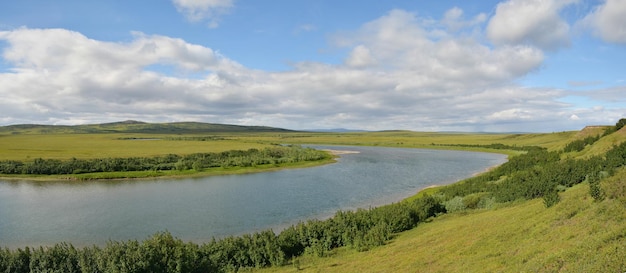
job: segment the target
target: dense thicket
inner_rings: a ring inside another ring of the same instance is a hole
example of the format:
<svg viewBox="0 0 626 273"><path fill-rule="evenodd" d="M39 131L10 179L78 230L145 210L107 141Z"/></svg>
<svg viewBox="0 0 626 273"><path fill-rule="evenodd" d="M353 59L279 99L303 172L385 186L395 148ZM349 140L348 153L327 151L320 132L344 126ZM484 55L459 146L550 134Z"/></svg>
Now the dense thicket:
<svg viewBox="0 0 626 273"><path fill-rule="evenodd" d="M443 146L458 147L481 148L493 149L506 150L525 151L538 150L542 150L546 148L544 148L536 146L526 146L508 145L500 143L484 144L434 144L434 143L430 145L437 146Z"/></svg>
<svg viewBox="0 0 626 273"><path fill-rule="evenodd" d="M338 211L333 218L325 220L312 220L289 227L277 235L270 230L237 237L230 237L201 244L185 242L174 237L168 232L158 233L143 241L110 242L104 247L93 246L80 249L74 247L70 244L60 243L50 247L28 248L14 250L0 249L0 272L231 272L246 268L254 268L285 264L290 258L298 256L305 252L323 256L334 248L346 246L361 250L365 250L371 247L381 245L395 233L413 228L416 224L445 210L434 197L426 196L410 202L404 202L367 210L347 211Z"/></svg>
<svg viewBox="0 0 626 273"><path fill-rule="evenodd" d="M320 160L328 157L327 153L309 148L305 148L298 146L277 146L260 149L250 149L246 151L234 150L217 153L198 153L180 156L173 154L163 156L151 157L113 158L81 159L73 158L69 160L46 159L38 158L30 162L26 162L11 160L0 161L0 174L41 174L45 175L58 174L71 174L105 172L176 170L186 170L191 169L200 170L215 167L247 167L259 165L278 164Z"/></svg>

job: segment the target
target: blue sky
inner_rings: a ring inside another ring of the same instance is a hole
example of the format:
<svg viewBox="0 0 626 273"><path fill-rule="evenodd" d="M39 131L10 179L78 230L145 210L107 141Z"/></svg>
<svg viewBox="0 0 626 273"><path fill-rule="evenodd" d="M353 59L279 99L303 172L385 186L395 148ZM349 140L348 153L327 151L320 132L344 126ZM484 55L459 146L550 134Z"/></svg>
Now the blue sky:
<svg viewBox="0 0 626 273"><path fill-rule="evenodd" d="M626 0L397 1L259 1L227 0L59 1L25 0L0 3L0 125L28 123L73 124L108 122L133 119L151 122L192 121L273 126L293 129L342 128L375 130L402 129L422 131L520 131L549 132L579 129L591 124L613 124L626 114Z"/></svg>

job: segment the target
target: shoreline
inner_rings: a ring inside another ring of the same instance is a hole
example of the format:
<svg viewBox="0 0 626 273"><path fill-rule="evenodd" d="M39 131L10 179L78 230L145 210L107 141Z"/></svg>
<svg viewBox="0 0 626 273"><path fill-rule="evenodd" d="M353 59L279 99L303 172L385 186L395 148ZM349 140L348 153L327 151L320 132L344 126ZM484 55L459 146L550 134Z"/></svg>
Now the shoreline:
<svg viewBox="0 0 626 273"><path fill-rule="evenodd" d="M340 155L349 154L359 154L360 152L361 151L347 150L343 150L325 149L321 149L321 151L324 151L336 156Z"/></svg>
<svg viewBox="0 0 626 273"><path fill-rule="evenodd" d="M196 178L215 176L227 175L250 174L254 173L278 171L282 170L314 167L332 164L337 162L335 154L331 154L333 157L317 161L306 161L295 163L279 165L260 165L253 167L227 168L221 168L207 169L200 171L145 171L123 172L96 173L57 175L28 175L0 176L0 182L18 182L22 181L39 182L74 182L78 183L85 182L102 182L109 181L113 182L130 180L135 181L161 179L173 179Z"/></svg>

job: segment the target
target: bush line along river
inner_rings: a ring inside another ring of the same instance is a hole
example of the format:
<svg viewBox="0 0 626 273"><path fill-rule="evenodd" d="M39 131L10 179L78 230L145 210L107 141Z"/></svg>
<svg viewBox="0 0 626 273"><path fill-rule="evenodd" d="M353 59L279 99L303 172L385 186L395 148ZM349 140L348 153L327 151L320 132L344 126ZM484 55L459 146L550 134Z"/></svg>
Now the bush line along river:
<svg viewBox="0 0 626 273"><path fill-rule="evenodd" d="M103 245L110 240L143 239L157 232L166 230L182 240L201 243L231 235L239 235L267 229L277 231L303 220L329 217L337 211L372 207L399 201L428 186L451 183L483 171L506 161L506 156L499 154L457 151L396 148L336 146L316 146L315 149L330 149L343 152L337 163L318 167L239 175L209 176L210 177L120 181L95 181L87 183L59 182L0 181L0 242L3 247L15 248L29 246L50 245L64 241L76 246Z"/></svg>

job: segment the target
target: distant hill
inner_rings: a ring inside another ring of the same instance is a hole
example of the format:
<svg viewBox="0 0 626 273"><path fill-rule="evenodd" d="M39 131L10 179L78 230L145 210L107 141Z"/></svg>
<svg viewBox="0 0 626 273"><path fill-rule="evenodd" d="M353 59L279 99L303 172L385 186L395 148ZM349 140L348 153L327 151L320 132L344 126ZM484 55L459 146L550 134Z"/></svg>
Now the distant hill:
<svg viewBox="0 0 626 273"><path fill-rule="evenodd" d="M132 120L125 121L99 124L77 125L52 125L30 124L24 124L4 126L0 126L0 134L53 134L76 133L138 133L161 134L196 133L242 132L293 132L290 130L279 128L263 126L248 126L195 122L150 123Z"/></svg>

